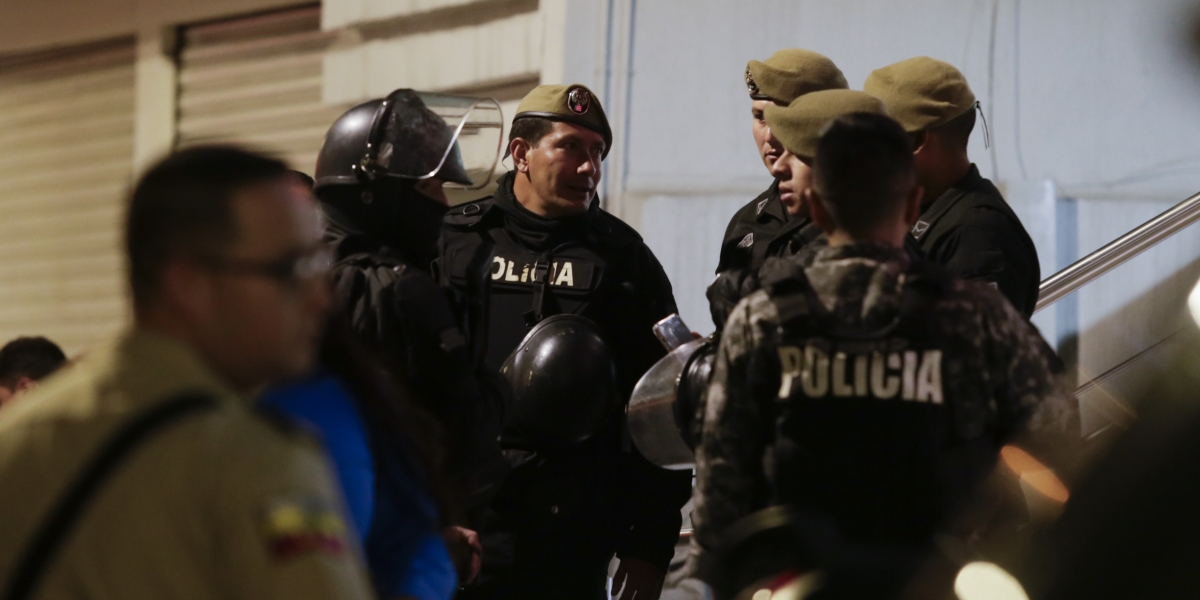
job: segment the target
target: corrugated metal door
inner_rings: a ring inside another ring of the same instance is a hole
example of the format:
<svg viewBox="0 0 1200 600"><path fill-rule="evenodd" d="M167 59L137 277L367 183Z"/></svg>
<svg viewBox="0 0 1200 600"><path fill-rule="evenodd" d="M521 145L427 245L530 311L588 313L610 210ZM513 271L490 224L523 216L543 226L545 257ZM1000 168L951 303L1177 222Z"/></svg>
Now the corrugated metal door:
<svg viewBox="0 0 1200 600"><path fill-rule="evenodd" d="M0 216L0 344L17 335L47 335L71 354L85 349L119 330L128 317L120 237L124 199L132 174L134 98L134 47L132 39L37 55L0 59Z"/></svg>
<svg viewBox="0 0 1200 600"><path fill-rule="evenodd" d="M255 148L285 159L295 168L311 174L325 133L333 122L348 106L325 106L321 100L322 76L322 56L335 34L320 31L320 6L312 6L187 27L182 32L179 63L178 142L180 146L209 142L232 142Z"/></svg>

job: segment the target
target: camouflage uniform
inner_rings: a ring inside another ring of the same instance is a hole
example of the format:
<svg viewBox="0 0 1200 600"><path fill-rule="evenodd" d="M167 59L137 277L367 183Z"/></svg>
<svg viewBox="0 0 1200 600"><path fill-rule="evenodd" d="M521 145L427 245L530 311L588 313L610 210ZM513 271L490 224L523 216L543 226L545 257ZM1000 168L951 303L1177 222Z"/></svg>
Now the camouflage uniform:
<svg viewBox="0 0 1200 600"><path fill-rule="evenodd" d="M1064 389L1058 360L1037 332L996 291L981 283L945 278L943 290L922 308L925 318L900 346L934 348L945 364L939 367L936 398L923 397L905 366L904 394L894 390L891 399L849 397L827 402L822 392L809 399L793 390L801 388L799 373L792 382L783 357L790 343L830 333L824 322L841 332L874 330L900 321L902 305L913 297L904 290L921 270L899 249L867 243L820 249L807 268L794 259L792 274L802 271L806 277L787 276L784 263L776 263L763 288L737 304L722 338L704 416L704 437L698 452L690 572L703 567L705 553L720 545L721 533L737 519L772 504L802 498L802 507L823 513L853 542L910 544L924 536L925 544L953 507L946 495L968 490L993 466L999 447L1021 432L1042 431L1068 435L1079 430L1075 400ZM797 331L787 306L798 297L794 283L806 279L825 313L808 331ZM843 368L827 378L835 389L875 390L845 356L846 338L827 336ZM838 469L809 469L801 476L779 464L775 447L792 441L807 446L804 465L837 463ZM966 458L956 455L958 469L949 475L903 461L923 448L939 459L970 446L975 450ZM779 415L783 407L798 402L817 409L805 415L804 440L790 440ZM900 497L915 490L888 488L892 471L932 484L926 498ZM900 410L938 416L920 417L929 429L906 427L909 416L886 413ZM861 499L882 489L890 490L874 504ZM821 377L804 372L804 385ZM913 501L930 500L933 509ZM893 379L900 380L898 361ZM794 491L781 494L781 486Z"/></svg>

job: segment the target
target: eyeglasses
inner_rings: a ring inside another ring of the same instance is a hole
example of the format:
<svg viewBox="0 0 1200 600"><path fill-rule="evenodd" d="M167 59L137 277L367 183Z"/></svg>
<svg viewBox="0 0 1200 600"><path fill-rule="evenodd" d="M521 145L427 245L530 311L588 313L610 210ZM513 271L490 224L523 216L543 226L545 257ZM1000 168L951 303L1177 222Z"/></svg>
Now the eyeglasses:
<svg viewBox="0 0 1200 600"><path fill-rule="evenodd" d="M321 246L302 252L295 252L276 260L262 261L216 256L204 256L199 259L207 268L237 274L262 277L274 280L285 287L293 290L301 288L305 284L327 276L332 265L332 253L328 248Z"/></svg>

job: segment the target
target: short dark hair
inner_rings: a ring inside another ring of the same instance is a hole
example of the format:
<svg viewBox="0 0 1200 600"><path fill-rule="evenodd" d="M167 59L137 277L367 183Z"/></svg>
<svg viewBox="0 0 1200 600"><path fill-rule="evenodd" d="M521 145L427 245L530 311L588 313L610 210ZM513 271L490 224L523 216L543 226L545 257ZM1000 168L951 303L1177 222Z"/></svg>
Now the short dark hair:
<svg viewBox="0 0 1200 600"><path fill-rule="evenodd" d="M511 127L509 138L509 143L511 146L512 141L518 138L523 139L532 146L537 146L541 139L552 132L555 121L544 117L523 117L514 120Z"/></svg>
<svg viewBox="0 0 1200 600"><path fill-rule="evenodd" d="M934 128L929 129L928 132L939 136L949 141L962 150L966 150L976 122L976 110L973 108L943 124Z"/></svg>
<svg viewBox="0 0 1200 600"><path fill-rule="evenodd" d="M887 116L868 113L855 113L835 119L826 127L818 143L814 166L814 184L821 201L839 227L854 235L863 233L895 217L903 208L905 198L915 183L912 148L908 137L900 125Z"/></svg>
<svg viewBox="0 0 1200 600"><path fill-rule="evenodd" d="M249 186L292 176L292 172L281 161L234 147L224 146L197 146L174 153L159 162L143 175L131 194L126 223L126 247L129 263L129 279L135 306L145 305L152 297L160 282L161 273L168 260L182 254L217 253L237 238L237 228L230 201L235 193Z"/></svg>
<svg viewBox="0 0 1200 600"><path fill-rule="evenodd" d="M0 348L0 385L10 388L14 388L23 376L36 381L42 379L56 370L66 362L66 356L57 344L44 337L18 337Z"/></svg>

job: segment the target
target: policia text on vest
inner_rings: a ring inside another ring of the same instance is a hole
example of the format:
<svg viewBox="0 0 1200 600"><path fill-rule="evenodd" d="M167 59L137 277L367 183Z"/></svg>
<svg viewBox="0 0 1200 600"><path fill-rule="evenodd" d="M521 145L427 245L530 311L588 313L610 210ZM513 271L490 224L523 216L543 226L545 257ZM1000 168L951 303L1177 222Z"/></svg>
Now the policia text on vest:
<svg viewBox="0 0 1200 600"><path fill-rule="evenodd" d="M899 399L905 401L925 402L940 405L944 399L941 377L942 350L870 350L855 352L838 350L830 351L827 344L809 343L802 347L791 345L779 347L778 352L782 367L782 377L778 395L781 399L790 397L797 380L804 395L810 398L841 397L871 397L881 400Z"/></svg>

